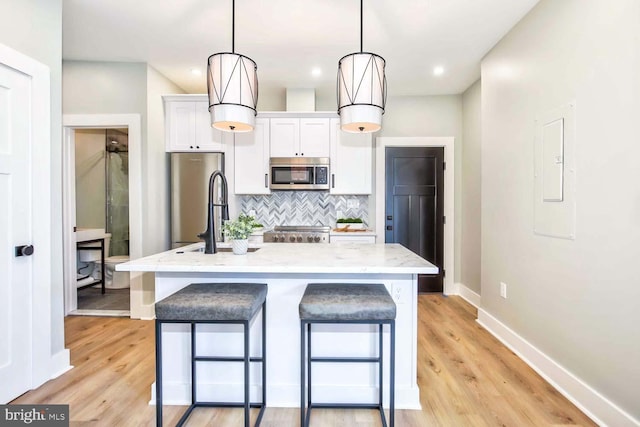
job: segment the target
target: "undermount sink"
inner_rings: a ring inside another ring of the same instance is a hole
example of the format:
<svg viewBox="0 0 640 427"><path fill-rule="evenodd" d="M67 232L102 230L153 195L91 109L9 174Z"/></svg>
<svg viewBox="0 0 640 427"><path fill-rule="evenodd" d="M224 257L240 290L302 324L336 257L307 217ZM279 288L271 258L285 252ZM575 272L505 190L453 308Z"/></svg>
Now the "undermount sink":
<svg viewBox="0 0 640 427"><path fill-rule="evenodd" d="M234 250L230 247L217 247L217 252L231 252ZM248 252L255 252L259 250L260 248L253 247L249 247L247 251ZM204 247L196 249L194 249L189 252L199 252L203 253L204 251Z"/></svg>

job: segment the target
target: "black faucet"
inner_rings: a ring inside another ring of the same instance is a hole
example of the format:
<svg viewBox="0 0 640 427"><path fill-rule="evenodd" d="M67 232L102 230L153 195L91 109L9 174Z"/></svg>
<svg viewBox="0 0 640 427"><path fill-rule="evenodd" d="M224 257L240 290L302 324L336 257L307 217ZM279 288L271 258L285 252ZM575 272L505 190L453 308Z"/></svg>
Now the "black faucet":
<svg viewBox="0 0 640 427"><path fill-rule="evenodd" d="M214 207L219 205L222 209L221 216L223 222L229 219L228 204L228 188L227 181L224 175L220 170L216 170L211 175L209 179L208 208L207 230L197 236L205 241L205 254L215 254L217 251L215 237ZM222 187L220 203L214 203L214 185L216 177L220 177L222 181Z"/></svg>

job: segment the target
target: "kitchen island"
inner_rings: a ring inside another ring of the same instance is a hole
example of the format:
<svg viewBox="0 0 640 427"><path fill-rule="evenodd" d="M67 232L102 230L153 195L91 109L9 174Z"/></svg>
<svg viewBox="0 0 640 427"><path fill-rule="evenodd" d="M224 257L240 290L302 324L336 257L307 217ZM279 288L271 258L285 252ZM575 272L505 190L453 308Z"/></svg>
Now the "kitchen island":
<svg viewBox="0 0 640 427"><path fill-rule="evenodd" d="M203 242L117 265L117 271L155 272L155 302L192 283L239 282L267 283L268 287L267 304L267 405L274 407L297 407L299 403L299 350L300 328L298 304L308 283L384 283L397 305L396 332L396 408L401 409L420 409L417 373L417 274L437 274L438 268L399 244L306 244L284 243L263 244L245 255L235 255L226 248L215 254L203 254ZM320 364L314 367L314 401L376 402L377 397L376 365L340 365ZM163 327L163 387L165 404L187 404L190 400L190 348L187 325L174 324ZM368 356L377 352L376 334L369 333L376 328L368 325L320 325L315 327L313 337L314 355L326 354L329 347L332 355L353 356ZM201 400L242 400L242 366L237 363L202 364L198 369L198 395ZM200 325L197 333L198 355L215 354L240 355L242 350L241 329L226 325ZM260 365L255 363L251 370L252 400L257 402L260 391ZM260 351L259 330L262 321L258 318L252 326L252 356L258 356ZM388 345L388 332L385 328L384 346ZM389 369L385 366L385 377Z"/></svg>

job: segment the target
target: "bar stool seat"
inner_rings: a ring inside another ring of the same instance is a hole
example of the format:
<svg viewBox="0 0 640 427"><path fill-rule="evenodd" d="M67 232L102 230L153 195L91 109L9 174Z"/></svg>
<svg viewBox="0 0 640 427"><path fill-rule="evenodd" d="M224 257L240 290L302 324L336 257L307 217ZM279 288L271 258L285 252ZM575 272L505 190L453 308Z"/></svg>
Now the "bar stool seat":
<svg viewBox="0 0 640 427"><path fill-rule="evenodd" d="M299 313L301 324L301 426L309 426L311 408L364 408L379 409L383 426L387 426L382 404L383 400L383 325L388 324L390 329L390 360L389 381L390 426L394 427L395 334L396 305L383 284L317 283L307 285L299 306ZM313 403L311 396L311 362L334 363L377 363L379 379L379 401L375 404L326 403ZM316 323L349 324L371 324L378 325L379 348L377 357L313 357L311 351L311 325Z"/></svg>
<svg viewBox="0 0 640 427"><path fill-rule="evenodd" d="M200 283L189 285L155 304L156 319L156 425L162 427L162 323L187 323L191 325L191 404L177 424L179 426L184 424L195 407L243 407L245 412L245 427L249 426L249 411L251 407L260 408L255 427L260 424L266 405L266 305L267 285L251 283ZM197 400L196 391L196 362L244 362L244 399L243 403L229 402L202 402ZM202 356L196 355L196 324L242 324L244 337L244 354L240 357L230 357ZM250 403L249 388L250 384L249 371L250 362L262 362L262 403ZM262 357L250 357L249 340L250 324L262 308Z"/></svg>

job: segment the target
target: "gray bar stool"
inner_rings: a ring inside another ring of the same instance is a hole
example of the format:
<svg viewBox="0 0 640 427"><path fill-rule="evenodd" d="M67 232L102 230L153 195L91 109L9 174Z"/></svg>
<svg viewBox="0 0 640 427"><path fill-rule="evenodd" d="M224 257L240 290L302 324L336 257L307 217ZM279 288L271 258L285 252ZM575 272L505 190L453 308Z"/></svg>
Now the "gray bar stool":
<svg viewBox="0 0 640 427"><path fill-rule="evenodd" d="M387 426L383 405L383 325L388 324L390 328L390 367L389 426L394 427L395 357L395 327L396 305L383 284L315 283L308 285L300 302L299 309L301 324L301 381L300 426L309 426L311 408L346 408L379 409L383 427ZM378 363L379 391L378 404L326 403L312 403L311 362L332 363ZM367 324L378 325L379 348L377 357L313 357L311 350L311 324ZM304 377L308 371L308 382Z"/></svg>
<svg viewBox="0 0 640 427"><path fill-rule="evenodd" d="M259 426L266 406L266 302L267 284L233 283L201 283L190 285L156 303L155 307L156 317L156 425L162 427L162 323L187 323L191 325L191 404L176 425L182 426L196 407L244 407L244 427L249 427L250 407L261 408L254 426ZM244 402L199 402L196 396L196 362L244 362ZM230 357L200 356L196 355L196 324L243 324L244 344L244 353L242 357ZM250 403L250 377L249 372L250 362L262 362L262 403ZM262 357L250 357L250 325L262 308Z"/></svg>

